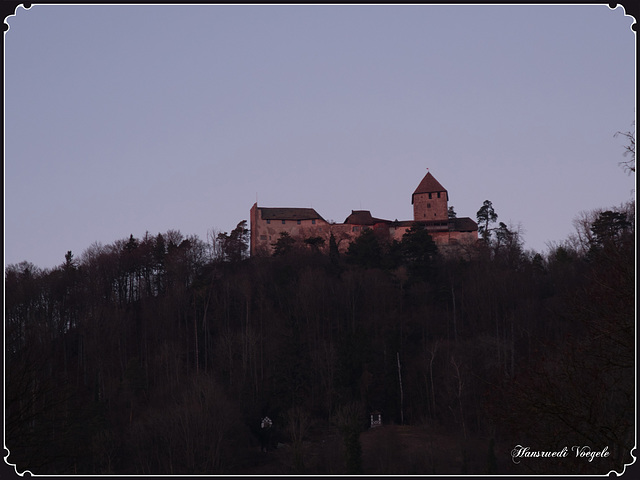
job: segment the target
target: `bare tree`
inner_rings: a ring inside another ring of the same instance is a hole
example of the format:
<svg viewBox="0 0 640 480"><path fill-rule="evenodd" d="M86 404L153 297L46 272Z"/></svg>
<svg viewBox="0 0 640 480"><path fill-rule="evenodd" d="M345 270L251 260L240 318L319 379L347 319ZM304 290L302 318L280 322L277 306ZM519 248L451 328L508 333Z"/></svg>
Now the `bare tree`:
<svg viewBox="0 0 640 480"><path fill-rule="evenodd" d="M464 383L461 375L459 362L458 362L453 355L451 358L451 364L454 368L455 373L456 389L456 395L458 403L459 412L461 425L463 433L463 436L466 440L467 436L466 427L463 409L461 400L463 395Z"/></svg>
<svg viewBox="0 0 640 480"><path fill-rule="evenodd" d="M437 340L433 342L429 351L430 355L429 362L429 373L430 381L431 397L431 401L432 419L435 419L436 402L435 401L435 392L433 374L433 365L436 355L438 349L439 341Z"/></svg>
<svg viewBox="0 0 640 480"><path fill-rule="evenodd" d="M339 429L342 435L344 443L347 474L362 474L362 448L360 440L360 433L362 429L362 420L364 416L363 406L357 402L353 402L348 404L340 406L333 417L333 421Z"/></svg>
<svg viewBox="0 0 640 480"><path fill-rule="evenodd" d="M308 413L300 406L295 406L288 410L286 417L286 430L292 443L293 459L294 467L296 471L300 472L304 471L303 441L308 432L311 425L311 419Z"/></svg>
<svg viewBox="0 0 640 480"><path fill-rule="evenodd" d="M602 211L602 209L596 209L591 211L582 211L572 221L573 226L575 229L575 233L569 236L568 240L571 246L582 255L586 254L590 247L593 241L593 233L590 227Z"/></svg>
<svg viewBox="0 0 640 480"><path fill-rule="evenodd" d="M619 164L628 174L635 173L635 162L636 158L635 147L635 130L623 132L619 131L614 134L614 137L622 136L627 139L627 143L624 147L625 150L623 154L624 158L629 156L631 158L625 161L619 162ZM632 122L632 127L635 127L635 122L636 121Z"/></svg>
<svg viewBox="0 0 640 480"><path fill-rule="evenodd" d="M404 395L402 382L401 367L399 352L397 352L397 359L398 377L399 381L400 399L400 408L401 424L404 424Z"/></svg>

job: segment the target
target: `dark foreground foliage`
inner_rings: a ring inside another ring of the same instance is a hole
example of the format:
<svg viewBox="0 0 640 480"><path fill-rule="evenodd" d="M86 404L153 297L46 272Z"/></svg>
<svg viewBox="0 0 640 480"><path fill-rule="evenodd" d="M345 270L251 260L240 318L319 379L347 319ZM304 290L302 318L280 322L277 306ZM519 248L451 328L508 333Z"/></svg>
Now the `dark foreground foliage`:
<svg viewBox="0 0 640 480"><path fill-rule="evenodd" d="M7 267L5 274L6 444L17 470L43 474L395 474L474 474L505 473L604 474L613 469L621 472L634 443L635 279L634 219L619 212L604 212L591 224L593 236L579 248L567 245L552 248L546 257L524 251L506 225L463 257L439 256L424 231L400 244L378 245L375 236L367 236L346 255L322 254L313 238L302 248L281 248L273 258L246 258L246 231L242 224L230 235L218 235L220 252L211 256L202 241L173 232L90 247L77 261L69 251L61 267L43 271L27 262ZM568 446L568 457L511 459L517 444L535 451L559 451ZM573 445L610 453L604 458L576 458ZM386 426L366 432L370 412L381 412ZM267 415L274 421L268 436L260 429L260 420Z"/></svg>

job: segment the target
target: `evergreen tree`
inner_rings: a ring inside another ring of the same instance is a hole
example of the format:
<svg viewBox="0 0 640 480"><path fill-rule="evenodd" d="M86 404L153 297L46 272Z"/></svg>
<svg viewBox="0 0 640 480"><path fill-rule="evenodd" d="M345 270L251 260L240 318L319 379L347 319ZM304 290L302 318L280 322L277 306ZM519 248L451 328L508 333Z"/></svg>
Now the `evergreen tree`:
<svg viewBox="0 0 640 480"><path fill-rule="evenodd" d="M402 236L401 249L403 259L411 276L415 278L427 279L432 273L435 259L438 254L437 246L428 232L424 224L416 223Z"/></svg>
<svg viewBox="0 0 640 480"><path fill-rule="evenodd" d="M219 246L219 250L220 260L231 262L233 263L238 262L246 258L249 247L249 231L246 227L247 225L247 220L242 220L229 235L225 232L217 234L216 241Z"/></svg>
<svg viewBox="0 0 640 480"><path fill-rule="evenodd" d="M496 214L491 201L485 200L482 206L478 211L476 215L477 215L478 230L480 234L484 240L488 240L490 236L491 231L489 225L497 221L498 215Z"/></svg>
<svg viewBox="0 0 640 480"><path fill-rule="evenodd" d="M350 262L356 265L368 268L379 268L383 257L381 245L373 229L366 229L352 242L351 242L346 253Z"/></svg>
<svg viewBox="0 0 640 480"><path fill-rule="evenodd" d="M323 238L319 236L314 236L316 237L310 237L305 239L304 242L305 244L309 245L314 252L319 252L322 247L324 246L325 242L324 238Z"/></svg>
<svg viewBox="0 0 640 480"><path fill-rule="evenodd" d="M282 256L286 255L292 251L295 244L295 240L287 231L282 231L278 240L273 244L274 248L273 256Z"/></svg>

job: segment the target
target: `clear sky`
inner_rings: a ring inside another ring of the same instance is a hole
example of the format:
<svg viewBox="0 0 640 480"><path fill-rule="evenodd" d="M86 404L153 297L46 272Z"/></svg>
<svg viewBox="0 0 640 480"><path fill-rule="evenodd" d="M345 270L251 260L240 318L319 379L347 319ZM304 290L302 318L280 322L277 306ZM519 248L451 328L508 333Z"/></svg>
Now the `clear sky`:
<svg viewBox="0 0 640 480"><path fill-rule="evenodd" d="M377 218L411 220L411 195L428 169L446 189L458 216L474 218L485 199L491 200L501 222L522 226L526 248L545 253L547 243L561 241L574 231L572 221L581 211L617 206L635 196L635 179L620 168L625 142L614 133L634 129L636 39L624 10L603 5L492 6L372 5L259 6L35 5L4 20L11 27L5 34L5 265L27 260L45 269L61 264L68 249L78 257L94 242L108 244L120 239L175 230L206 240L208 229L230 232L256 202L263 207L313 207L326 219L342 223L352 210L367 209Z"/></svg>

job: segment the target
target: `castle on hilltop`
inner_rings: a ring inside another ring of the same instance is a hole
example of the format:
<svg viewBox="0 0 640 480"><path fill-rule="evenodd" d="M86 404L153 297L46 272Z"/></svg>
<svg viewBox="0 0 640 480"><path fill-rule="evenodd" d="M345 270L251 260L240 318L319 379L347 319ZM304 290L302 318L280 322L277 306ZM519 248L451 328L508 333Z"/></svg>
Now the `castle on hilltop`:
<svg viewBox="0 0 640 480"><path fill-rule="evenodd" d="M423 224L440 250L447 251L474 244L478 242L477 223L468 217L458 218L449 213L447 190L428 172L413 193L411 199L414 215L413 220L393 221L373 217L369 210L353 210L342 224L326 222L313 208L274 208L260 207L255 202L250 211L250 256L264 256L272 254L275 242L279 239L282 232L288 233L292 238L302 241L306 239L317 237L324 239L324 249L328 248L330 235L333 234L340 252L345 252L351 242L367 229L372 229L390 241L401 241L403 234L416 223Z"/></svg>

